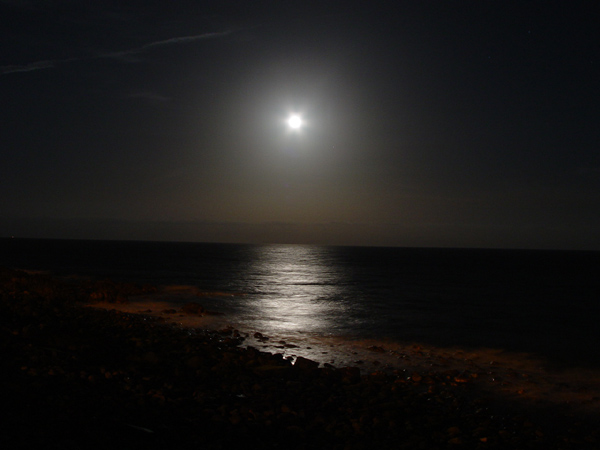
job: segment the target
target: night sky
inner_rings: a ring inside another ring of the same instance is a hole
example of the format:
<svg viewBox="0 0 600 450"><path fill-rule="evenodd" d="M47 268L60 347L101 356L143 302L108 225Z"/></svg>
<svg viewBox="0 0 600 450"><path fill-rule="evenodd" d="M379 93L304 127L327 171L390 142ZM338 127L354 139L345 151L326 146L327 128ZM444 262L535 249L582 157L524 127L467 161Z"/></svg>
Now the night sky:
<svg viewBox="0 0 600 450"><path fill-rule="evenodd" d="M68 238L303 243L414 246L600 249L600 18L593 2L511 1L312 2L300 1L73 1L0 0L0 236ZM286 122L292 113L304 120L299 130L292 130Z"/></svg>

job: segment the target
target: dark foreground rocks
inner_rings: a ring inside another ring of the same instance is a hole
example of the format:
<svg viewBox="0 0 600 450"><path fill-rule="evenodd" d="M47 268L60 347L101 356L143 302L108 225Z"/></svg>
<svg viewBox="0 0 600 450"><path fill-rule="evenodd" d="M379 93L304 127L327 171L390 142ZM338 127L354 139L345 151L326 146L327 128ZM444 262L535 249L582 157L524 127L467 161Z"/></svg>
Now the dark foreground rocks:
<svg viewBox="0 0 600 450"><path fill-rule="evenodd" d="M0 271L1 403L0 439L4 448L119 449L197 448L202 449L261 448L312 449L597 449L600 443L594 420L559 409L537 410L499 398L482 397L473 378L459 372L434 372L407 377L404 373L361 375L357 368L320 368L310 360L300 359L296 365L280 356L240 347L235 329L219 332L192 331L166 326L155 319L84 307L80 301L89 299L89 291L76 284L64 284L46 277L7 270Z"/></svg>

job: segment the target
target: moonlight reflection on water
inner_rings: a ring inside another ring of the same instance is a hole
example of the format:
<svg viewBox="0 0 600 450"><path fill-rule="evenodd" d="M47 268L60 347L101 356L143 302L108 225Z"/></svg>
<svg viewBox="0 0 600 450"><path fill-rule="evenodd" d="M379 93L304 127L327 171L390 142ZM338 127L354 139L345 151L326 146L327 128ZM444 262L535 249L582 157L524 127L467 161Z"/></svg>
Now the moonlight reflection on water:
<svg viewBox="0 0 600 450"><path fill-rule="evenodd" d="M257 247L253 263L247 266L247 272L241 276L256 280L257 291L247 304L244 312L245 320L267 333L305 332L329 334L339 326L337 322L340 317L349 315L350 308L344 298L344 286L348 283L340 277L340 273L332 270L320 249L316 247L297 246L289 247L267 246L269 247Z"/></svg>

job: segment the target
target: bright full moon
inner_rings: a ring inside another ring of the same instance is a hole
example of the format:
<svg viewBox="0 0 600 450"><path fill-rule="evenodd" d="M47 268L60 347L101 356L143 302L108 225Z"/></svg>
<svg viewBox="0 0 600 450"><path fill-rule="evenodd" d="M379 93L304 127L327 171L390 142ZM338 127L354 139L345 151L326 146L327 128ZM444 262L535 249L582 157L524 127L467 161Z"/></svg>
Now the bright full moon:
<svg viewBox="0 0 600 450"><path fill-rule="evenodd" d="M288 125L291 129L296 130L300 129L303 123L303 122L300 116L296 115L292 115L288 118L287 123Z"/></svg>

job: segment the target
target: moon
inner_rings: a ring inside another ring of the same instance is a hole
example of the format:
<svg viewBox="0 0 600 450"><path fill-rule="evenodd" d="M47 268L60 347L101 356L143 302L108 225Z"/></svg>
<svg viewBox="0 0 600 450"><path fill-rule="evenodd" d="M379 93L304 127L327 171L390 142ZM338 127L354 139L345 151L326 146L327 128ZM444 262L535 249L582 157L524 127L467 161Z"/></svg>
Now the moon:
<svg viewBox="0 0 600 450"><path fill-rule="evenodd" d="M302 127L303 123L302 119L299 115L295 114L293 114L287 119L287 123L289 127L293 130L298 130Z"/></svg>

